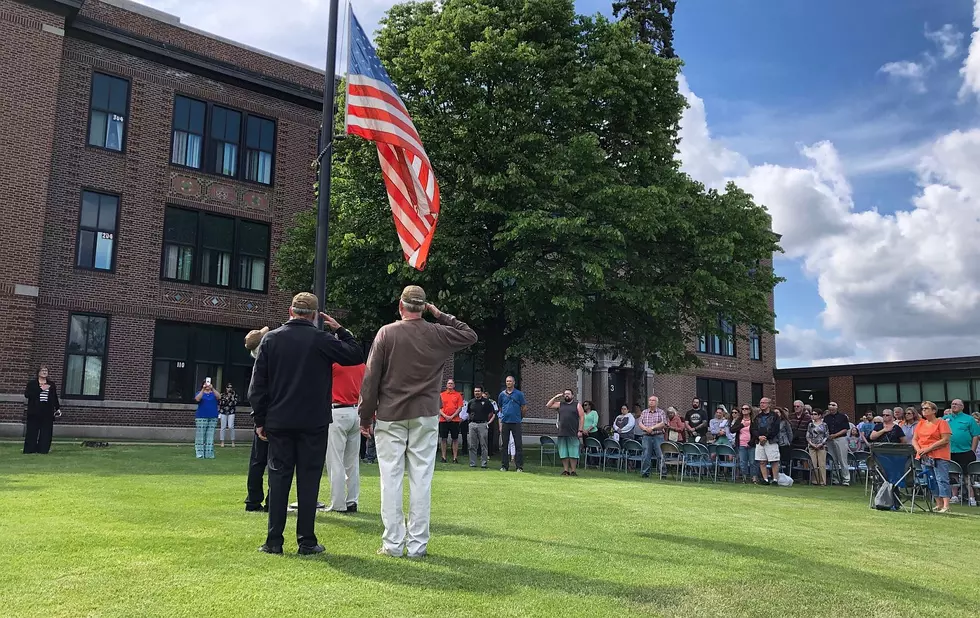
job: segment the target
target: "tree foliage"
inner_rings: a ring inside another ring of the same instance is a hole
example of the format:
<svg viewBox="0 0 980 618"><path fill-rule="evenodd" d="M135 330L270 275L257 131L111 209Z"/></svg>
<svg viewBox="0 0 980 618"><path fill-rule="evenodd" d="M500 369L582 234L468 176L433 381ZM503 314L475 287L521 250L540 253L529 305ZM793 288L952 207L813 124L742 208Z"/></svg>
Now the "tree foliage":
<svg viewBox="0 0 980 618"><path fill-rule="evenodd" d="M636 32L639 41L651 45L658 54L665 58L672 58L677 57L673 48L673 31L672 22L677 0L619 0L612 4L614 16L632 20L637 28Z"/></svg>
<svg viewBox="0 0 980 618"><path fill-rule="evenodd" d="M676 86L680 61L665 58L636 36L635 22L576 15L571 0L450 0L399 4L390 10L376 39L378 52L413 116L441 185L442 209L427 268L420 273L403 264L373 144L351 137L338 143L332 175L329 303L352 309L345 323L368 334L393 318L401 286L420 283L436 303L467 320L479 334L487 385L495 388L506 358L571 364L586 355L585 341L600 341L621 350L639 365L648 360L659 370L676 369L692 362L685 350L692 333L709 327L719 314L770 331L774 325L766 298L775 281L766 267L747 273L778 249L765 211L733 186L723 194L706 191L677 170L677 125L685 103ZM290 289L310 288L316 212L300 216L277 255L281 286Z"/></svg>

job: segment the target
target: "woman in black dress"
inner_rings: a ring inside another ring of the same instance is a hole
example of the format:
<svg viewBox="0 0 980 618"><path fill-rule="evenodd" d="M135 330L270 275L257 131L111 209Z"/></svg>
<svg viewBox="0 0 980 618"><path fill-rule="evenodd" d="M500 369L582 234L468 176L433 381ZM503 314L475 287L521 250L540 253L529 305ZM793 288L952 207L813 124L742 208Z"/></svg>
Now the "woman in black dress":
<svg viewBox="0 0 980 618"><path fill-rule="evenodd" d="M26 433L23 452L45 454L49 453L52 439L54 418L61 416L60 404L55 383L48 378L48 368L42 365L38 370L36 378L29 381L24 393L27 401Z"/></svg>

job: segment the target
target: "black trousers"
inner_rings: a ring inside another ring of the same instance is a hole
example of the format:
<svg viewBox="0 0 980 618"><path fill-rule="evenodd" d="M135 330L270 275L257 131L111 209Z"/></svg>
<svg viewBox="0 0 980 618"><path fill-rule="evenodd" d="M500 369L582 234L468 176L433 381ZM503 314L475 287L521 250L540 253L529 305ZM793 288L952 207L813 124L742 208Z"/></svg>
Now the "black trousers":
<svg viewBox="0 0 980 618"><path fill-rule="evenodd" d="M247 510L260 510L266 497L264 477L268 463L269 443L259 438L253 431L253 437L247 479L247 497L245 502Z"/></svg>
<svg viewBox="0 0 980 618"><path fill-rule="evenodd" d="M517 468L523 468L522 426L520 422L516 423L507 423L502 423L501 440L501 459L503 468L508 469L510 461L509 446L510 435L513 435L515 443L515 463Z"/></svg>
<svg viewBox="0 0 980 618"><path fill-rule="evenodd" d="M23 450L24 454L36 453L43 454L48 454L50 450L53 433L53 416L42 414L35 414L26 416L26 432Z"/></svg>
<svg viewBox="0 0 980 618"><path fill-rule="evenodd" d="M285 528L289 495L295 470L298 502L297 519L297 541L300 546L313 546L318 543L314 532L317 500L326 455L326 428L318 430L266 430L269 441L268 463L269 477L269 494L268 498L269 514L268 534L266 544L272 547L282 546L284 541L283 533Z"/></svg>
<svg viewBox="0 0 980 618"><path fill-rule="evenodd" d="M490 457L496 455L499 450L500 433L498 423L498 422L495 418L493 422L488 424L488 453Z"/></svg>
<svg viewBox="0 0 980 618"><path fill-rule="evenodd" d="M468 453L468 434L469 420L465 420L460 422L461 442L461 453Z"/></svg>

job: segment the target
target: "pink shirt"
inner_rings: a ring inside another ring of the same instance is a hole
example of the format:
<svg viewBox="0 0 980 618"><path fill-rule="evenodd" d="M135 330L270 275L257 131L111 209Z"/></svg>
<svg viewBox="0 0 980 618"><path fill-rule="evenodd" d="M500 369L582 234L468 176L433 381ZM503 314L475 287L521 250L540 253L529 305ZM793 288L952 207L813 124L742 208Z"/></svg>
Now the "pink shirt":
<svg viewBox="0 0 980 618"><path fill-rule="evenodd" d="M743 425L739 432L739 446L748 447L751 436L751 429L750 425Z"/></svg>

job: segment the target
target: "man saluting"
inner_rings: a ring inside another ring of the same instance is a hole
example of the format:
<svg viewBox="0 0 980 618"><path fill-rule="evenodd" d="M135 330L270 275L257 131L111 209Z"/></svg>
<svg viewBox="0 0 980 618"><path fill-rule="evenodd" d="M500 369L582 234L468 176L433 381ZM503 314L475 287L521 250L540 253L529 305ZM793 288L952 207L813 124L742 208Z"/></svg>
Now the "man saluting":
<svg viewBox="0 0 980 618"><path fill-rule="evenodd" d="M331 419L332 367L334 363L347 366L363 363L363 353L353 335L328 315L321 313L324 324L331 332L325 332L316 327L318 298L309 292L294 296L289 312L290 320L281 327L270 332L263 338L255 364L249 391L249 397L258 437L268 440L269 495L268 499L269 519L267 540L259 549L265 553L282 554L288 497L295 468L298 500L297 525L298 553L304 555L321 553L325 549L317 541L314 531L317 498L326 453L326 431Z"/></svg>

